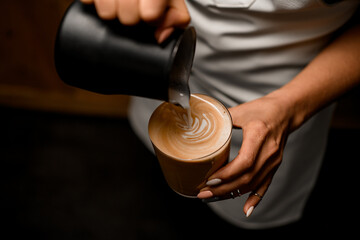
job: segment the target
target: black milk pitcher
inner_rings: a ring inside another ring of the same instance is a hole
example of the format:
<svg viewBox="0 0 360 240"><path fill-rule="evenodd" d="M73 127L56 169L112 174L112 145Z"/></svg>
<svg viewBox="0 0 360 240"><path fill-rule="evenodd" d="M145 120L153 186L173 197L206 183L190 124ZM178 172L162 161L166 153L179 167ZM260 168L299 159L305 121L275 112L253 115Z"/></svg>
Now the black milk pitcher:
<svg viewBox="0 0 360 240"><path fill-rule="evenodd" d="M60 25L55 44L55 64L58 74L63 81L70 85L91 91L104 94L118 94L131 95L163 100L178 104L178 96L170 96L175 93L188 98L190 94L188 82L195 50L196 34L193 26L185 29L176 29L172 35L162 44L157 43L154 36L155 28L144 23L133 26L124 26L117 20L103 20L99 18L93 5L86 5L77 0L69 7Z"/></svg>

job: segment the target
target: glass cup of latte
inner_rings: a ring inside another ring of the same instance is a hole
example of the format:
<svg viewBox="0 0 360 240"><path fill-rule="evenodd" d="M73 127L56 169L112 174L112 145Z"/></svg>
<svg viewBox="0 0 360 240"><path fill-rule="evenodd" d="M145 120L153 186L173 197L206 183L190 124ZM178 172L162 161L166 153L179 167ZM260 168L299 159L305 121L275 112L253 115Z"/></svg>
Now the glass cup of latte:
<svg viewBox="0 0 360 240"><path fill-rule="evenodd" d="M204 187L207 180L215 171L227 163L229 156L232 131L232 121L230 113L224 105L215 99L206 95L198 94L192 94L190 98L190 109L185 109L166 102L162 103L153 113L150 119L148 128L151 141L168 185L176 192L181 195L187 197L196 197L200 190Z"/></svg>

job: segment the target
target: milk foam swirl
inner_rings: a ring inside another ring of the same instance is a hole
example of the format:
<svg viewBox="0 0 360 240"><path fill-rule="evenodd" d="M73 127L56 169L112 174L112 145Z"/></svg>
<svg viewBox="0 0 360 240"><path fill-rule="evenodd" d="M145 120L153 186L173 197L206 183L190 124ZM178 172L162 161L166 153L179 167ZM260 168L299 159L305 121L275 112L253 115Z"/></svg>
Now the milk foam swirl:
<svg viewBox="0 0 360 240"><path fill-rule="evenodd" d="M149 125L149 132L151 140L160 150L169 155L184 159L196 159L211 154L220 148L230 138L232 125L230 117L226 109L218 102L202 94L201 97L197 96L192 96L190 100L191 112L191 118L187 111L168 103L164 103L156 110L151 118Z"/></svg>
<svg viewBox="0 0 360 240"><path fill-rule="evenodd" d="M183 131L181 137L187 142L191 141L193 143L197 143L201 142L206 141L214 135L216 127L216 121L214 121L214 115L210 113L194 114L190 117L186 114L182 114L179 117L179 112L173 110L172 113L176 115L175 120L178 127Z"/></svg>

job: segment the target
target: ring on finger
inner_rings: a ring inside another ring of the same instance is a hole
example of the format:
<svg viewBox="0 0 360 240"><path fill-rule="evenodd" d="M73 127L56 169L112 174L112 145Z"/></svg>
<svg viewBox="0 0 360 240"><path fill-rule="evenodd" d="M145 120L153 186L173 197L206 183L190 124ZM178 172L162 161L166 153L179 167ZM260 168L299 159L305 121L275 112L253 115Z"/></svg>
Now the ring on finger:
<svg viewBox="0 0 360 240"><path fill-rule="evenodd" d="M231 191L230 194L233 199L236 197L240 197L242 195L239 189L234 190L236 191Z"/></svg>
<svg viewBox="0 0 360 240"><path fill-rule="evenodd" d="M235 196L233 192L232 192L230 192L231 198L233 198L234 200Z"/></svg>
<svg viewBox="0 0 360 240"><path fill-rule="evenodd" d="M263 196L258 193L254 191L253 190L252 195L257 196L261 201L263 198Z"/></svg>
<svg viewBox="0 0 360 240"><path fill-rule="evenodd" d="M236 190L238 194L238 198L239 197L242 195L239 189Z"/></svg>

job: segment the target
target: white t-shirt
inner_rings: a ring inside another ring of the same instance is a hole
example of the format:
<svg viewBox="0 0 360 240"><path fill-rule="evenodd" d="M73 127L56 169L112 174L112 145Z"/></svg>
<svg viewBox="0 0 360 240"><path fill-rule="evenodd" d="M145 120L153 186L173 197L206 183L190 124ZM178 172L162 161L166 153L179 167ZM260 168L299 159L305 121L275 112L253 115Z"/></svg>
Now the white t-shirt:
<svg viewBox="0 0 360 240"><path fill-rule="evenodd" d="M198 36L196 52L190 82L191 93L205 93L218 99L230 107L258 98L282 86L291 80L327 45L334 31L340 28L354 13L360 1L351 0L329 5L320 0L188 0L187 4L192 20L192 24L196 29ZM280 226L298 220L301 216L307 199L316 181L325 149L328 129L334 107L330 106L317 114L289 136L285 149L283 160L265 196L249 218L245 217L242 209L246 196L240 198L216 202L209 205L214 211L226 220L237 226L256 229ZM147 126L150 115L160 102L154 100L139 98L133 98L130 108L129 115L133 128L148 147L152 149L147 132ZM242 137L241 131L237 130L233 134L230 160L236 156L241 145Z"/></svg>

